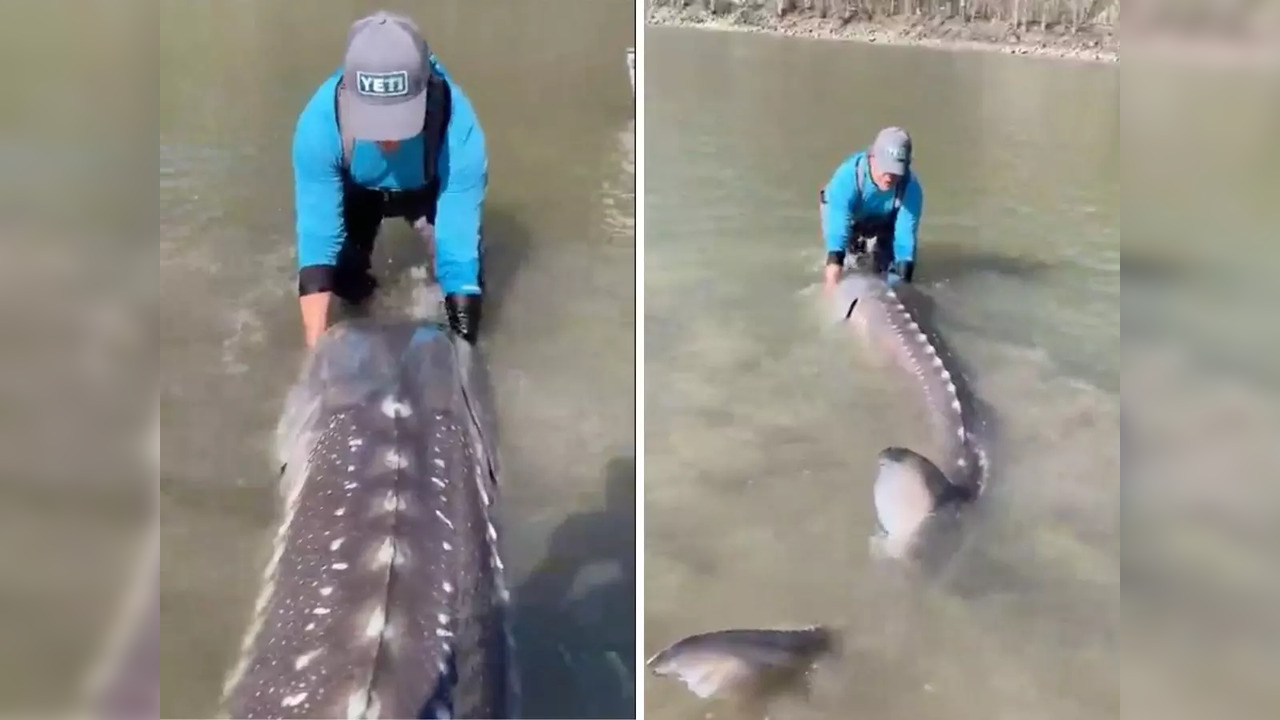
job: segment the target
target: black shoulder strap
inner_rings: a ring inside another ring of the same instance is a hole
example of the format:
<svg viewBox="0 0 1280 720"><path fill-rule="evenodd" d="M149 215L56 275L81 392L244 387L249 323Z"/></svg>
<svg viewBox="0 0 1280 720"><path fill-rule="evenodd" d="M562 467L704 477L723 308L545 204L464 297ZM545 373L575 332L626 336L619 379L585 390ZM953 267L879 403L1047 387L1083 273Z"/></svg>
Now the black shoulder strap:
<svg viewBox="0 0 1280 720"><path fill-rule="evenodd" d="M446 140L447 128L451 116L452 102L450 85L442 76L433 70L429 73L426 117L424 123L424 162L425 166L424 179L429 186L437 179L439 159Z"/></svg>
<svg viewBox="0 0 1280 720"><path fill-rule="evenodd" d="M895 189L894 208L895 211L901 207L907 186L912 181L912 173L908 167L901 180L898 183Z"/></svg>
<svg viewBox="0 0 1280 720"><path fill-rule="evenodd" d="M343 122L345 115L345 106L342 100L345 79L340 77L335 90L335 115L340 133L342 146L341 151L341 166L345 173L349 168L350 158L352 154L355 140L354 136L347 132L347 124Z"/></svg>
<svg viewBox="0 0 1280 720"><path fill-rule="evenodd" d="M855 180L858 199L860 200L863 186L863 166L869 156L870 149L863 153L855 163Z"/></svg>
<svg viewBox="0 0 1280 720"><path fill-rule="evenodd" d="M427 172L426 179L429 183L435 177L440 150L443 145L449 118L451 114L451 91L448 84L441 75L432 69L428 75L428 82L426 116L424 120L424 160ZM335 112L342 143L341 165L344 171L349 170L355 139L346 129L347 125L343 121L345 114L342 89L345 82L340 78L335 95Z"/></svg>

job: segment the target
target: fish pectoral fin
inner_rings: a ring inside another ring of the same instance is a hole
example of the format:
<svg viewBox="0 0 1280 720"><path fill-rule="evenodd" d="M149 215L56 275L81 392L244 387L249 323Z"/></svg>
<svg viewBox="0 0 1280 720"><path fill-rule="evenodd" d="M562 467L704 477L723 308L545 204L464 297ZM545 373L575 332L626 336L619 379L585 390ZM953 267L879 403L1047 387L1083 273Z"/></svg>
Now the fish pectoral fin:
<svg viewBox="0 0 1280 720"><path fill-rule="evenodd" d="M737 658L725 657L713 662L699 662L678 670L675 674L686 686L689 690L702 699L706 699L720 694L726 690L748 684L756 674L753 668L745 662Z"/></svg>

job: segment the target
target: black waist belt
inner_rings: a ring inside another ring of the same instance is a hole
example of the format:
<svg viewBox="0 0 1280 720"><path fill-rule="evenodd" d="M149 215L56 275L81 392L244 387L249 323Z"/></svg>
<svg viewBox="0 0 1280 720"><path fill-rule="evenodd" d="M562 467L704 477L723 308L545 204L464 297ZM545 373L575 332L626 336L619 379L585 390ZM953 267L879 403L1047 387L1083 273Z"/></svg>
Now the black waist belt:
<svg viewBox="0 0 1280 720"><path fill-rule="evenodd" d="M426 187L409 190L395 189L371 188L352 184L347 187L349 193L363 195L367 198L377 198L382 206L384 214L392 215L416 209L430 199L430 188Z"/></svg>

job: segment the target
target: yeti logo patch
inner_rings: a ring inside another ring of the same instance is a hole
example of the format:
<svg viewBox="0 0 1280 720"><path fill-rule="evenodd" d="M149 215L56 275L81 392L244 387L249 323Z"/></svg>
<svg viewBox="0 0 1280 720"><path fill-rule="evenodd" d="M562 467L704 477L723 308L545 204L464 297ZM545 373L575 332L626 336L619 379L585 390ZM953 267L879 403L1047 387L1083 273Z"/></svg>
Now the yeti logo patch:
<svg viewBox="0 0 1280 720"><path fill-rule="evenodd" d="M404 96L409 94L409 79L408 72L402 71L383 73L370 73L357 71L356 76L358 94L374 97L387 98Z"/></svg>

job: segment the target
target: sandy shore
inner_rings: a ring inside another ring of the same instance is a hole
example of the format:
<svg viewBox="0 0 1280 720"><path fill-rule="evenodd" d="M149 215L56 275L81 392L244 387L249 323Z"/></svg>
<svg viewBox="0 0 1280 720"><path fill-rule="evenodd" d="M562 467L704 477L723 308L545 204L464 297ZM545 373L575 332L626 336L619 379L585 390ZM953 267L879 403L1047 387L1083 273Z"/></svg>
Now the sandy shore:
<svg viewBox="0 0 1280 720"><path fill-rule="evenodd" d="M962 50L981 50L1015 55L1034 56L1093 62L1118 62L1119 41L1111 27L1099 27L1076 33L1043 32L1035 29L1015 31L1006 24L977 21L967 23L943 18L887 18L873 22L851 22L847 24L837 20L818 17L813 13L795 12L780 18L773 14L752 8L739 6L728 12L717 14L691 8L651 6L646 17L648 24L746 32L765 32L795 37L854 41L888 45L903 45Z"/></svg>

